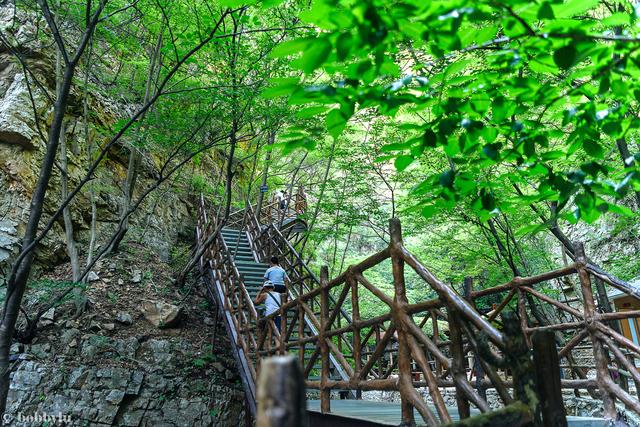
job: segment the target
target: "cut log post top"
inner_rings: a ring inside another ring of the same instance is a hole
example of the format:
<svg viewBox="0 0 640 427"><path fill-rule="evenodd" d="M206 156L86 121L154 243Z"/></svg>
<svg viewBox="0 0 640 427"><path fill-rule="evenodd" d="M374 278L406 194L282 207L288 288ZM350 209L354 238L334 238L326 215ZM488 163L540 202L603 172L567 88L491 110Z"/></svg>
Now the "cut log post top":
<svg viewBox="0 0 640 427"><path fill-rule="evenodd" d="M302 372L297 360L294 356L278 356L262 360L258 384L257 396L258 404L258 409L256 427L305 427L309 425L307 416L305 390Z"/></svg>

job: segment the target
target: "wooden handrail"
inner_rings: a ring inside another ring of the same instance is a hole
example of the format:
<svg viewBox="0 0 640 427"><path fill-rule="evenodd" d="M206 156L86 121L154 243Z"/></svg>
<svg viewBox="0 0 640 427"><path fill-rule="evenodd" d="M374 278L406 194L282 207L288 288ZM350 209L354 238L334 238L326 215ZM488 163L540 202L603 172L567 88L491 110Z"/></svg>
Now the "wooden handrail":
<svg viewBox="0 0 640 427"><path fill-rule="evenodd" d="M508 405L514 401L508 390L517 387L508 366L498 361L508 359L510 340L493 322L504 311L518 310L520 318L519 328L528 345L534 332L548 330L576 330L566 337L566 345L557 353L567 363L559 367L574 378L561 380L561 388L586 391L596 397L595 388L605 400L605 416L612 417L612 404L617 400L640 414L640 405L624 385L631 380L640 391L640 374L631 369L640 359L640 346L610 328L607 322L638 318L640 311L601 314L596 311L589 276L597 277L628 295L638 297L632 287L579 258L574 264L530 277L517 277L508 282L487 289L465 292L465 298L440 280L404 246L398 221L390 223L391 242L387 248L350 267L333 279L316 277L291 244L274 224L262 224L248 201L242 221L254 253L264 260L274 251L282 256L293 280L290 300L283 300L280 312L265 316L266 332L259 336L258 316L225 240L217 237L215 249L207 254L213 261L201 262L201 267L212 266L224 292L222 299L238 336L232 336L232 341L247 357L253 379L259 370L261 358L286 352L297 353L309 388L320 390L321 406L329 411L329 390L397 390L403 402L403 421L412 422L414 406L428 425L449 417L442 395L442 387L454 387L463 409L469 401L484 412L490 409L483 392L488 388L495 388L503 404ZM538 285L578 275L582 286L582 306L571 306L545 295ZM407 301L404 280L407 265L437 294L437 298L411 304ZM529 325L528 298L569 315L572 320L546 325ZM387 294L366 279L363 273L391 258L394 280L394 294ZM359 308L361 294L365 292L379 302L378 313L365 318ZM573 361L573 355L586 339L591 343L593 361L581 363L580 370ZM211 230L202 199L202 211L198 216L197 239L203 242ZM492 313L481 315L474 306L484 298L491 295L500 299ZM416 387L427 387L438 416L424 402ZM475 365L481 367L488 379L477 378L475 389L472 382ZM439 322L448 322L450 339L441 335ZM278 333L272 320L282 315L282 334ZM327 366L341 370L341 379L335 380ZM615 381L610 376L613 371L620 373ZM345 304L351 307L351 316L345 311ZM330 293L333 289L337 290L335 299ZM587 378L596 374L597 381ZM426 329L430 319L431 330Z"/></svg>

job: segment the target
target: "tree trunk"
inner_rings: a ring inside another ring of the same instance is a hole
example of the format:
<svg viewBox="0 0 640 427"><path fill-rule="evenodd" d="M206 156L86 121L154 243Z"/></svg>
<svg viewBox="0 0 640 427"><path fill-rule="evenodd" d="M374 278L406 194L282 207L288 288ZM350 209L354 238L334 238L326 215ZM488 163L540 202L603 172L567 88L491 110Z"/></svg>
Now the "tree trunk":
<svg viewBox="0 0 640 427"><path fill-rule="evenodd" d="M22 248L28 248L35 239L40 220L42 215L47 188L50 181L58 147L65 113L76 64L72 63L66 66L54 108L53 117L49 131L46 151L42 163L37 183L35 187L30 205L30 212L23 239ZM0 326L0 416L4 415L9 387L9 353L22 299L24 294L35 254L32 249L14 265L7 284L7 288Z"/></svg>
<svg viewBox="0 0 640 427"><path fill-rule="evenodd" d="M271 163L271 152L270 148L273 144L275 140L275 130L271 130L268 135L267 150L265 157L265 165L262 176L261 187L267 186L267 181L270 163ZM259 194L258 199L256 210L256 214L259 220L261 218L260 214L264 200L264 194L261 190Z"/></svg>
<svg viewBox="0 0 640 427"><path fill-rule="evenodd" d="M72 271L72 279L75 283L80 280L80 266L76 242L74 238L74 231L72 218L69 204L63 209L63 218L67 250L70 260ZM67 148L65 130L64 124L60 139L60 163L62 171L61 172L61 196L64 201L68 196L68 169Z"/></svg>
<svg viewBox="0 0 640 427"><path fill-rule="evenodd" d="M308 242L308 237L318 217L322 199L325 191L328 178L335 150L336 142L334 137L332 144L330 154L325 171L322 183L320 193L316 202L316 206L314 210L314 213L309 224L306 237L301 246L299 253L302 254L307 242Z"/></svg>
<svg viewBox="0 0 640 427"><path fill-rule="evenodd" d="M233 168L233 164L237 142L237 134L236 136L237 128L237 121L234 117L232 125L232 129L230 139L230 150L228 160L226 173L225 194L225 200L224 221L228 219L231 212L232 194L232 184L234 172Z"/></svg>
<svg viewBox="0 0 640 427"><path fill-rule="evenodd" d="M91 40L88 49L87 57L85 63L85 72L83 86L83 134L88 153L89 165L92 161L95 147L92 139L89 134L88 116L89 112L88 103L88 83L91 66L91 57L93 50L93 40ZM89 247L87 252L86 265L90 265L93 257L97 235L97 207L94 181L89 182L89 197L91 208L91 217L90 232Z"/></svg>
<svg viewBox="0 0 640 427"><path fill-rule="evenodd" d="M109 252L118 252L121 243L128 230L129 222L129 217L128 212L130 209L138 175L138 171L142 157L141 152L132 146L130 150L126 177L123 190L123 195L120 208L120 218L122 225L119 230L116 237L111 246ZM150 54L149 69L145 89L143 104L147 104L154 94L152 86L156 75L156 70L160 70L159 59L161 55L163 26L159 32L154 48ZM145 114L140 117L140 121L144 120Z"/></svg>
<svg viewBox="0 0 640 427"><path fill-rule="evenodd" d="M79 280L80 268L77 249L74 234L73 223L70 210L70 204L63 209L63 219L66 243L67 253L69 257L72 270L72 279L75 283ZM64 201L68 196L68 163L66 137L66 126L63 120L60 138L60 167L61 197ZM56 73L56 92L59 92L62 84L62 59L60 50L56 50L56 65L55 69ZM56 8L60 8L59 0Z"/></svg>

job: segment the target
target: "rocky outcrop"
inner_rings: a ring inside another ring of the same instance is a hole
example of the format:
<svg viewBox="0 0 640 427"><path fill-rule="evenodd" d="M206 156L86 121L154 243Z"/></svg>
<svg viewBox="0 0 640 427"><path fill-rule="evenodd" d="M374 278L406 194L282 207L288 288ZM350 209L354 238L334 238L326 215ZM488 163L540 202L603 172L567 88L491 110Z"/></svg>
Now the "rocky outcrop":
<svg viewBox="0 0 640 427"><path fill-rule="evenodd" d="M38 177L45 144L42 137L48 135L47 121L52 111L52 104L43 91L55 92L54 72L55 52L50 45L40 45L41 36L33 18L7 2L0 4L0 30L15 45L20 45L22 59L38 80L37 85L30 76L28 87L22 65L9 50L0 46L0 189L0 267L6 267L17 254L20 239L28 217L30 200ZM90 163L89 140L100 146L112 136L112 130L118 120L129 117L134 106L102 96L99 91L91 90L88 98L89 116L89 135L84 134L82 87L73 85L65 125L65 132L68 148L69 186L71 190L83 178ZM191 235L192 231L188 205L174 192L166 192L161 196L150 196L140 209L131 219L132 231L128 237L145 242L167 260L174 242L180 234ZM114 146L97 172L95 197L98 211L98 234L105 240L113 231L119 209L118 205L126 172L128 150L126 138ZM36 249L36 264L58 264L66 259L64 231L59 221ZM87 186L70 205L77 240L88 245L91 216L91 207ZM55 168L45 204L45 218L56 211L61 202L59 171ZM151 184L154 174L151 164L143 164L139 174L139 190ZM100 87L100 82L91 80L92 87ZM36 122L35 114L41 119Z"/></svg>
<svg viewBox="0 0 640 427"><path fill-rule="evenodd" d="M78 314L78 301L74 298L48 311L41 319L39 333L31 343L14 344L12 351L11 385L7 413L12 425L23 426L44 425L27 417L64 416L65 425L166 426L240 426L244 419L244 395L223 326L210 317L212 313L200 287L195 283L187 294L181 295L173 286L170 265L161 261L158 255L144 246L131 245L127 251L98 262L95 267L95 279L85 291L86 308ZM66 286L56 277L67 277L69 265L62 264L40 279L43 286L35 285L24 304L29 313L49 298L50 287ZM166 316L163 329L155 326L140 312L141 301L147 301L167 314L180 312L180 324L171 323Z"/></svg>
<svg viewBox="0 0 640 427"><path fill-rule="evenodd" d="M218 372L212 368L210 377L186 379L176 375L167 375L166 363L175 364L177 359L171 341L155 340L141 344L134 340L116 340L108 344L119 350L119 357L128 357L139 362L136 368L110 367L97 367L89 365L68 366L32 360L19 360L13 372L9 399L11 403L7 412L13 425L35 425L30 423L21 423L19 419L35 414L61 415L70 420L72 425L165 426L231 426L240 425L244 417L243 392L236 387L221 384L215 380ZM69 347L71 353L79 351L86 357L99 351L101 347L89 337L75 347ZM148 364L135 358L138 351L142 353L149 352L154 363ZM42 348L36 348L27 357L35 357L33 352L43 354Z"/></svg>

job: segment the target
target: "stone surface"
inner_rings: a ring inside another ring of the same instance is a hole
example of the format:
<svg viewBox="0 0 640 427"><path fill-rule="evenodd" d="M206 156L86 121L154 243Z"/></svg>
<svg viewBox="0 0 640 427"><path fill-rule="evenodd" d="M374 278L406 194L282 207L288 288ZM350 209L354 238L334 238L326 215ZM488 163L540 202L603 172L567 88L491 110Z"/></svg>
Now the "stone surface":
<svg viewBox="0 0 640 427"><path fill-rule="evenodd" d="M179 320L181 310L180 307L160 301L143 300L140 309L145 318L156 327L162 328L174 326Z"/></svg>
<svg viewBox="0 0 640 427"><path fill-rule="evenodd" d="M41 121L41 129L45 134L53 106L41 90L34 90L32 104L22 68L8 51L0 50L0 189L0 268L6 268L17 254L30 209L30 201L45 151L34 118L34 108ZM13 7L13 2L0 2L0 31L13 42L24 43L21 51L23 59L50 93L55 91L54 71L55 67L55 50L41 35L43 23L29 15L22 9ZM139 214L131 218L131 236L137 239L144 233L144 241L161 255L163 260L168 260L171 249L178 235L191 235L193 222L190 218L191 202L186 201L169 191L164 197L166 203L153 204L153 215L149 215L150 207L143 205ZM121 178L125 173L126 163L121 156L127 151L116 145L95 174L102 190L97 193L98 230L110 227L118 214L118 197L114 196L121 187ZM69 187L74 188L84 176L89 159L83 126L80 85L72 87L66 118L66 133L69 149ZM119 119L130 117L138 107L104 95L107 91L91 90L88 101L91 112L89 127L93 133L97 129L111 129ZM62 222L55 224L46 237L37 245L35 266L57 264L67 259ZM81 192L70 207L78 242L85 244L89 241L91 214L90 204L86 192ZM56 210L61 200L60 191L48 191L44 209L47 216ZM142 189L155 179L152 167L140 169L139 184ZM49 188L59 188L59 174L55 171ZM136 231L136 224L142 226Z"/></svg>
<svg viewBox="0 0 640 427"><path fill-rule="evenodd" d="M116 321L123 324L127 325L131 325L133 322L133 317L127 312L119 312L116 317Z"/></svg>
<svg viewBox="0 0 640 427"><path fill-rule="evenodd" d="M142 272L139 270L134 270L132 274L131 281L133 283L140 283L142 280Z"/></svg>
<svg viewBox="0 0 640 427"><path fill-rule="evenodd" d="M192 355L202 349L199 341L193 347L179 337L167 338L163 331L153 330L160 335L150 340L140 321L127 328L115 327L116 313L122 309L134 313L135 305L101 312L99 316L74 316L75 309L69 313L59 309L44 316L43 323L50 324L32 345L12 345L11 354L16 360L12 365L6 424L21 427L37 424L16 422L16 414L59 413L72 418L63 425L191 426L212 425L231 426L244 425L244 397L240 387L226 382L223 373L205 374L205 370L196 372L190 362ZM33 106L43 119L42 128L45 132L53 107L38 89L32 106L21 67L7 51L0 49L0 217L0 267L4 272L17 255L30 209L30 203L44 153L33 116ZM193 210L192 201L168 191L163 197L163 203L145 203L131 219L129 238L133 241L142 241L166 262L178 236L192 236L193 224L190 214ZM43 23L32 19L10 2L0 2L0 31L11 39L23 44L23 59L50 92L54 92L55 53L47 37L42 36ZM96 194L98 213L98 232L111 229L118 214L118 196L126 170L126 148L116 145L105 158L95 177L100 189ZM84 176L90 162L83 127L80 85L74 85L65 121L69 160L69 187L74 188ZM99 142L120 118L129 118L137 106L106 98L97 87L89 93L90 130ZM63 265L67 260L64 231L59 220L36 248L33 278L38 278L38 268ZM91 208L86 191L82 191L69 207L80 248L88 248ZM131 267L106 260L89 274L90 288L105 286L118 273L129 271ZM44 208L44 217L49 217L60 205L60 173L54 171ZM140 168L139 187L144 189L154 180L155 169ZM151 268L141 264L133 278L135 283L142 283ZM99 311L108 299L92 298L87 310ZM134 317L130 315L117 321L123 324L131 323ZM117 283L123 286L130 276L124 273ZM98 244L103 244L105 236L98 235Z"/></svg>
<svg viewBox="0 0 640 427"><path fill-rule="evenodd" d="M70 418L66 425L168 426L231 426L244 425L244 396L241 388L222 384L210 378L193 378L186 380L180 376L180 362L177 357L171 357L173 353L179 354L189 346L181 340L172 341L156 339L145 342L142 349L136 338L110 340L107 344L97 335L85 335L81 343L83 350L89 348L93 351L109 351L114 349L122 357L121 351L129 351L127 356L137 361L135 368L106 366L101 367L85 364L70 366L35 360L24 360L17 363L12 373L7 412L11 425L25 427L33 424L17 422L17 413L28 414L39 413L56 414L60 413ZM66 330L62 338L79 337L79 331ZM147 360L145 350L153 352L155 356ZM86 355L82 354L76 361L87 362ZM139 347L141 351L137 358L136 351Z"/></svg>
<svg viewBox="0 0 640 427"><path fill-rule="evenodd" d="M48 310L42 315L41 319L45 320L49 320L53 321L55 318L55 307L53 307Z"/></svg>
<svg viewBox="0 0 640 427"><path fill-rule="evenodd" d="M13 222L3 218L0 222L0 262L1 262L9 258L14 247L18 243L17 230Z"/></svg>

